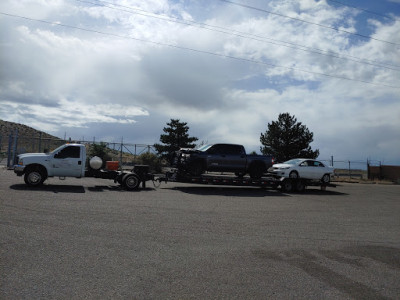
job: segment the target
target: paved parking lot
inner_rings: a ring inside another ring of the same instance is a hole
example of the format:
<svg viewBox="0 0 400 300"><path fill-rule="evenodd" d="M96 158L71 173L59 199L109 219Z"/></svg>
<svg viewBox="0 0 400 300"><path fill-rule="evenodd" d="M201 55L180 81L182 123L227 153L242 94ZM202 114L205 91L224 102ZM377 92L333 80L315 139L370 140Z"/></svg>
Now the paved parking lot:
<svg viewBox="0 0 400 300"><path fill-rule="evenodd" d="M144 190L133 192L123 191L111 181L96 179L51 179L38 189L29 188L11 171L0 168L0 219L1 223L0 274L0 299L7 299L116 299L319 299L399 299L400 287L400 186L345 184L323 191L316 188L310 189L303 194L289 194L256 188L223 187L167 183L155 189L150 182Z"/></svg>

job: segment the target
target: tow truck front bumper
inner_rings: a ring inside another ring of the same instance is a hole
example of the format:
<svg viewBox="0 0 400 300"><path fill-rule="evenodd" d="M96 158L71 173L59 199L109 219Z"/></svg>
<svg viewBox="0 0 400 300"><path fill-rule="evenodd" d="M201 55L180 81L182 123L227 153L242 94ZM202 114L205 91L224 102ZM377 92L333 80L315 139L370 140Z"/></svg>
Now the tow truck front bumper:
<svg viewBox="0 0 400 300"><path fill-rule="evenodd" d="M18 176L22 176L24 174L25 166L23 165L14 165L14 174L15 172Z"/></svg>

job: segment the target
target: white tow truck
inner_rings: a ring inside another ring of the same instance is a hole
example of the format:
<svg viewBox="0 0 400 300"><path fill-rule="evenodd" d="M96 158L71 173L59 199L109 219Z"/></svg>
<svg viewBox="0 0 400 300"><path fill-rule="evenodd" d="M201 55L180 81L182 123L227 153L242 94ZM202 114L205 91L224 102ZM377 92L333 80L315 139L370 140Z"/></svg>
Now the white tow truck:
<svg viewBox="0 0 400 300"><path fill-rule="evenodd" d="M107 179L111 179L119 183L125 188L129 190L137 189L141 183L145 186L145 181L154 179L153 175L148 173L148 166L135 166L130 172L118 170L113 170L101 169L103 162L99 157L94 157L90 159L89 166L86 166L86 149L85 145L79 144L66 144L61 146L49 153L32 153L22 154L18 156L18 163L14 167L14 172L19 176L24 175L24 180L27 185L32 186L40 186L48 177L60 177L61 180L70 177L80 178L87 177L93 177Z"/></svg>

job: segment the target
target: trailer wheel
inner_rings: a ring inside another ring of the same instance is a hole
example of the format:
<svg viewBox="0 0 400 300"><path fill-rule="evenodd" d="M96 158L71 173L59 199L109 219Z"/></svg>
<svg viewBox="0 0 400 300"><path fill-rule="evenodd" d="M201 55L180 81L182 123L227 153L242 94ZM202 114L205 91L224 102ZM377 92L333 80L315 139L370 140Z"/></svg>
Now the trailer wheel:
<svg viewBox="0 0 400 300"><path fill-rule="evenodd" d="M325 174L322 178L323 179L321 179L324 184L328 184L330 181L330 175L329 174Z"/></svg>
<svg viewBox="0 0 400 300"><path fill-rule="evenodd" d="M306 188L306 186L304 182L302 181L304 180L298 180L295 185L295 190L300 193L304 192Z"/></svg>
<svg viewBox="0 0 400 300"><path fill-rule="evenodd" d="M138 189L138 188L140 184L140 178L135 174L125 174L122 180L122 185L128 190L133 190Z"/></svg>
<svg viewBox="0 0 400 300"><path fill-rule="evenodd" d="M285 179L282 184L281 187L282 191L285 192L291 192L293 188L293 184L291 180L289 179Z"/></svg>
<svg viewBox="0 0 400 300"><path fill-rule="evenodd" d="M34 187L42 185L46 178L42 171L38 168L33 168L31 169L30 169L25 173L24 178L25 183L29 186Z"/></svg>
<svg viewBox="0 0 400 300"><path fill-rule="evenodd" d="M204 173L205 169L203 164L202 161L195 161L191 164L190 169L190 173L194 176L199 176Z"/></svg>

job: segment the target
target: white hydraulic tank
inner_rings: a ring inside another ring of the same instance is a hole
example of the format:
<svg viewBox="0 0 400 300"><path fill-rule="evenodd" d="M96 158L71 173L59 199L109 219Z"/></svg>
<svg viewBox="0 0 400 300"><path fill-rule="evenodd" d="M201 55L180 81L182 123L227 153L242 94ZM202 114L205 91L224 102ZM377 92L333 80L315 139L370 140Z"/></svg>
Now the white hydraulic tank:
<svg viewBox="0 0 400 300"><path fill-rule="evenodd" d="M102 159L99 157L95 156L91 158L89 163L91 168L96 170L101 168L101 167L103 163Z"/></svg>

